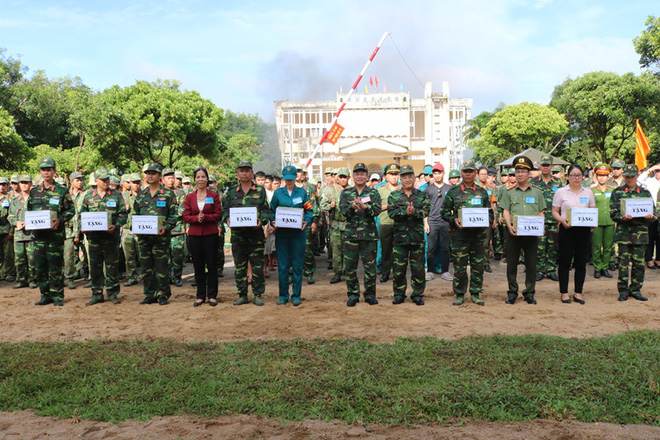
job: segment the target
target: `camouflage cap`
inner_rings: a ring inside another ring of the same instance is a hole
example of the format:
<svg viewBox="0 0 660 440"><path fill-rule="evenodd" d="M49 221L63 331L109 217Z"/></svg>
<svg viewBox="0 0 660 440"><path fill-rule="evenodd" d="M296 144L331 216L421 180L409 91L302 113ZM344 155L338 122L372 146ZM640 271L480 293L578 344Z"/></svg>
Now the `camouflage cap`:
<svg viewBox="0 0 660 440"><path fill-rule="evenodd" d="M451 178L460 178L460 171L456 170L450 170L448 177Z"/></svg>
<svg viewBox="0 0 660 440"><path fill-rule="evenodd" d="M315 177L314 177L309 180L309 181L311 184L316 185L320 182L319 178Z"/></svg>
<svg viewBox="0 0 660 440"><path fill-rule="evenodd" d="M18 179L20 183L21 182L31 182L31 178L30 175L20 175Z"/></svg>
<svg viewBox="0 0 660 440"><path fill-rule="evenodd" d="M162 173L163 168L161 164L157 163L148 163L143 169L144 172L153 171L159 173L159 174Z"/></svg>
<svg viewBox="0 0 660 440"><path fill-rule="evenodd" d="M243 160L241 160L238 165L237 168L248 168L252 169L253 167L252 161L245 159Z"/></svg>
<svg viewBox="0 0 660 440"><path fill-rule="evenodd" d="M475 171L477 168L475 163L471 160L467 160L462 164L461 171Z"/></svg>
<svg viewBox="0 0 660 440"><path fill-rule="evenodd" d="M19 181L20 178L18 174L13 174L12 176L11 174L10 182L13 183L19 183L20 179Z"/></svg>
<svg viewBox="0 0 660 440"><path fill-rule="evenodd" d="M595 165L594 171L596 175L609 175L611 172L611 168L608 164L600 163Z"/></svg>
<svg viewBox="0 0 660 440"><path fill-rule="evenodd" d="M360 171L368 172L368 168L367 168L366 164L362 163L356 163L353 168L353 172Z"/></svg>
<svg viewBox="0 0 660 440"><path fill-rule="evenodd" d="M9 179L8 179L5 177L0 177L0 184L7 184L7 186L10 182Z"/></svg>
<svg viewBox="0 0 660 440"><path fill-rule="evenodd" d="M175 171L175 178L179 179L183 179L184 177L183 173L180 171Z"/></svg>
<svg viewBox="0 0 660 440"><path fill-rule="evenodd" d="M122 174L121 179L121 181L127 182L131 181L129 179L130 174Z"/></svg>
<svg viewBox="0 0 660 440"><path fill-rule="evenodd" d="M191 184L192 182L190 177L185 177L182 179L182 183L185 184Z"/></svg>
<svg viewBox="0 0 660 440"><path fill-rule="evenodd" d="M540 162L538 161L534 161L533 164L533 168L531 169L535 170L539 170L540 168Z"/></svg>
<svg viewBox="0 0 660 440"><path fill-rule="evenodd" d="M326 167L325 170L324 174L332 174L334 173L334 169L330 167Z"/></svg>
<svg viewBox="0 0 660 440"><path fill-rule="evenodd" d="M70 176L70 180L81 179L84 177L83 174L77 171L74 171Z"/></svg>
<svg viewBox="0 0 660 440"><path fill-rule="evenodd" d="M110 173L104 168L99 168L94 174L94 178L97 179L102 180L110 178Z"/></svg>
<svg viewBox="0 0 660 440"><path fill-rule="evenodd" d="M543 155L539 161L540 165L552 165L553 163L553 157L550 155Z"/></svg>
<svg viewBox="0 0 660 440"><path fill-rule="evenodd" d="M551 171L552 172L563 172L563 169L561 165L554 165Z"/></svg>
<svg viewBox="0 0 660 440"><path fill-rule="evenodd" d="M132 182L141 182L142 180L142 179L139 173L133 173L129 175L129 180Z"/></svg>
<svg viewBox="0 0 660 440"><path fill-rule="evenodd" d="M96 186L95 173L91 173L89 177L89 180L88 185L91 186L95 187Z"/></svg>
<svg viewBox="0 0 660 440"><path fill-rule="evenodd" d="M512 167L507 170L507 174L510 176L515 175L515 168Z"/></svg>
<svg viewBox="0 0 660 440"><path fill-rule="evenodd" d="M614 168L624 168L625 164L621 159L616 158L612 160L612 164L611 167Z"/></svg>
<svg viewBox="0 0 660 440"><path fill-rule="evenodd" d="M348 168L347 167L343 167L338 169L337 170L337 175L340 176L344 176L348 177L351 175Z"/></svg>
<svg viewBox="0 0 660 440"><path fill-rule="evenodd" d="M121 185L121 181L120 180L117 176L111 175L110 176L109 185L119 186Z"/></svg>
<svg viewBox="0 0 660 440"><path fill-rule="evenodd" d="M384 174L388 174L392 173L392 174L396 173L400 173L400 168L398 164L394 163L389 163L384 169Z"/></svg>
<svg viewBox="0 0 660 440"><path fill-rule="evenodd" d="M47 157L42 158L39 165L39 168L51 168L56 169L56 164L55 160L51 157L45 156Z"/></svg>
<svg viewBox="0 0 660 440"><path fill-rule="evenodd" d="M514 168L525 168L529 170L533 169L534 165L531 160L527 156L521 155L522 156L518 156L514 159L513 164Z"/></svg>
<svg viewBox="0 0 660 440"><path fill-rule="evenodd" d="M175 174L175 171L173 169L169 168L164 168L161 173L162 176L173 175Z"/></svg>
<svg viewBox="0 0 660 440"><path fill-rule="evenodd" d="M400 172L401 175L414 174L414 170L412 166L407 164L401 167Z"/></svg>
<svg viewBox="0 0 660 440"><path fill-rule="evenodd" d="M623 176L637 176L638 174L638 167L634 164L626 164L623 168Z"/></svg>
<svg viewBox="0 0 660 440"><path fill-rule="evenodd" d="M60 177L58 177L54 179L56 183L60 184L61 185L66 186L66 182L64 178Z"/></svg>
<svg viewBox="0 0 660 440"><path fill-rule="evenodd" d="M209 176L209 177L208 181L211 182L217 182L217 177L214 173L210 173Z"/></svg>

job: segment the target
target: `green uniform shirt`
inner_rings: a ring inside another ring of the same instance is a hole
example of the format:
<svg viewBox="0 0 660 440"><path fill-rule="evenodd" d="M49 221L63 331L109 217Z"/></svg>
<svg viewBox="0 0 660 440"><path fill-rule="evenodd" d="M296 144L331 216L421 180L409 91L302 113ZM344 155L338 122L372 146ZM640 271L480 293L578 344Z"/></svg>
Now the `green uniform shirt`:
<svg viewBox="0 0 660 440"><path fill-rule="evenodd" d="M648 245L648 224L646 218L635 218L623 222L620 203L621 199L636 198L652 198L650 192L646 189L638 185L635 190L630 190L627 186L617 187L612 193L610 200L610 214L611 218L617 225L614 236L614 241L618 243L629 244L644 245ZM657 207L655 208L657 217Z"/></svg>
<svg viewBox="0 0 660 440"><path fill-rule="evenodd" d="M398 189L390 192L387 202L388 207L387 212L394 225L393 240L394 244L420 244L424 242L424 218L428 216L430 208L430 204L429 199L426 193L414 188L409 197L405 192L403 188ZM411 215L406 214L408 203L412 202L415 213Z"/></svg>
<svg viewBox="0 0 660 440"><path fill-rule="evenodd" d="M71 196L66 187L54 182L48 187L45 187L43 182L31 188L27 203L27 211L36 211L49 210L56 213L57 218L59 221L59 226L57 232L64 232L65 225L75 214L75 208L73 204ZM33 231L33 235L36 239L47 236L48 230Z"/></svg>
<svg viewBox="0 0 660 440"><path fill-rule="evenodd" d="M244 193L240 184L228 188L223 197L222 204L223 210L222 219L222 223L226 223L229 219L230 209L240 207L256 207L258 219L261 221L262 226L253 228L249 227L231 228L231 242L234 244L245 244L258 243L265 240L262 227L266 225L269 221L271 216L270 207L265 189L261 186L253 184L249 187L247 193Z"/></svg>
<svg viewBox="0 0 660 440"><path fill-rule="evenodd" d="M512 217L517 215L522 216L535 216L546 209L547 206L542 191L536 187L529 185L526 190L523 190L517 185L512 188L504 192L500 205L502 209L510 211Z"/></svg>
<svg viewBox="0 0 660 440"><path fill-rule="evenodd" d="M546 206L551 207L556 192L562 185L561 179L551 176L547 183L543 180L543 176L540 175L536 177L529 179L529 184L541 190L542 191ZM556 223L552 215L551 209L545 210L545 223Z"/></svg>
<svg viewBox="0 0 660 440"><path fill-rule="evenodd" d="M125 222L124 228L131 232L132 224L132 220L131 222L133 212L133 208L135 200L137 196L131 191L126 191L122 193L123 204L124 203L127 209L128 214L126 224Z"/></svg>
<svg viewBox="0 0 660 440"><path fill-rule="evenodd" d="M11 202L8 219L11 225L15 228L18 221L25 222L25 212L27 209L27 200L20 193L11 199ZM14 229L14 241L23 242L32 240L32 234L23 228L19 230Z"/></svg>
<svg viewBox="0 0 660 440"><path fill-rule="evenodd" d="M488 208L489 216L489 224L492 224L494 216L490 201L492 197L488 195L487 191L482 187L475 185L469 187L462 183L451 188L445 197L441 211L442 218L449 223L452 228L455 224L455 220L459 217L459 210L462 208Z"/></svg>
<svg viewBox="0 0 660 440"><path fill-rule="evenodd" d="M365 186L359 194L355 186L347 187L341 194L339 208L340 212L346 219L346 226L344 238L347 240L360 241L378 241L378 234L374 218L380 214L382 210L382 202L378 190ZM352 206L355 198L359 197L364 200L367 209L357 209Z"/></svg>
<svg viewBox="0 0 660 440"><path fill-rule="evenodd" d="M108 189L102 198L96 190L85 195L81 204L80 213L87 212L111 212L111 224L115 226L115 231L111 234L101 231L91 231L86 233L87 237L92 240L106 240L110 239L119 240L120 228L127 222L127 212L122 195L119 191Z"/></svg>
<svg viewBox="0 0 660 440"><path fill-rule="evenodd" d="M67 224L66 234L66 238L74 238L80 235L80 211L84 197L87 192L82 190L76 194L71 193L72 202L73 202L75 210L75 215Z"/></svg>
<svg viewBox="0 0 660 440"><path fill-rule="evenodd" d="M326 188L321 198L320 205L322 211L327 212L330 220L330 228L343 231L346 226L345 217L341 214L339 209L340 195L343 189L340 185L336 184ZM335 207L331 208L332 201L335 203Z"/></svg>
<svg viewBox="0 0 660 440"><path fill-rule="evenodd" d="M161 185L152 198L149 185L147 187L138 193L133 204L133 215L156 215L164 218L163 226L168 234L175 226L177 221L178 205L175 193Z"/></svg>
<svg viewBox="0 0 660 440"><path fill-rule="evenodd" d="M8 234L12 232L13 228L8 219L10 209L11 205L10 195L6 194L0 196L0 234Z"/></svg>
<svg viewBox="0 0 660 440"><path fill-rule="evenodd" d="M389 215L389 208L388 210L384 210L378 215L379 221L381 225L393 225L394 223L393 219ZM394 191L389 188L387 184L377 188L378 192L382 201L388 201L390 194Z"/></svg>
<svg viewBox="0 0 660 440"><path fill-rule="evenodd" d="M613 225L614 223L610 216L610 201L612 193L616 186L608 185L606 182L604 191L600 189L597 185L591 188L595 198L596 207L598 210L598 226L606 226Z"/></svg>
<svg viewBox="0 0 660 440"><path fill-rule="evenodd" d="M319 198L317 194L317 190L316 185L313 185L308 182L305 182L302 187L307 193L308 199L312 205L312 214L313 212L312 222L315 223L321 221L321 212L320 207L318 201Z"/></svg>
<svg viewBox="0 0 660 440"><path fill-rule="evenodd" d="M177 213L177 222L175 226L172 231L172 235L182 235L185 231L183 220L185 194L184 190L181 188L174 188L172 191L174 192L177 199L178 210Z"/></svg>

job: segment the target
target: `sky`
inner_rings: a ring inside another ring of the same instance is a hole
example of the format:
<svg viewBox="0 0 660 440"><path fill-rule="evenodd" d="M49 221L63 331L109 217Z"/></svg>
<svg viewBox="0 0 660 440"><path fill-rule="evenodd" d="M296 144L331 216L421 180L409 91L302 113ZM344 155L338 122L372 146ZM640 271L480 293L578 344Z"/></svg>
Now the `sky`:
<svg viewBox="0 0 660 440"><path fill-rule="evenodd" d="M641 73L632 40L643 31L646 17L660 14L660 2L649 0L465 0L263 1L205 0L22 1L0 0L0 48L6 48L6 56L19 57L31 71L44 70L49 77L77 76L94 89L103 90L114 85L127 86L138 80L177 79L184 89L195 90L222 108L236 112L257 113L267 121L274 121L274 100L334 100L340 87L347 93L383 34L390 33L358 89L362 93L370 75L378 78L380 92L385 85L389 91L408 90L413 97L423 97L423 83L432 82L434 91L441 91L443 81L449 81L450 96L474 98L473 114L494 109L500 102L509 105L525 101L547 104L555 86L566 80L596 70Z"/></svg>

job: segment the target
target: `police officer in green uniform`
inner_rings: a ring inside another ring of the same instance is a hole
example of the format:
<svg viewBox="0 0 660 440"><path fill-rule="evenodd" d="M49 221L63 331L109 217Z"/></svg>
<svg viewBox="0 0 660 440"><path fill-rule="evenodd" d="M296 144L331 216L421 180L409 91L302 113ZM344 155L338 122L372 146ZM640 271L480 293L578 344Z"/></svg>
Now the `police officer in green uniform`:
<svg viewBox="0 0 660 440"><path fill-rule="evenodd" d="M338 169L335 184L326 190L321 200L321 209L328 212L328 216L330 220L330 227L328 245L332 250L332 269L334 274L329 283L333 284L341 282L344 269L344 245L345 241L344 236L346 228L346 219L340 212L339 207L341 192L347 188L350 175L348 168L344 167Z"/></svg>
<svg viewBox="0 0 660 440"><path fill-rule="evenodd" d="M22 175L18 177L19 182L19 190L11 200L8 219L14 230L14 258L16 273L16 278L17 284L12 288L17 289L26 287L37 288L34 270L34 248L32 234L25 230L25 213L27 206L27 202L32 184L31 179L29 175Z"/></svg>
<svg viewBox="0 0 660 440"><path fill-rule="evenodd" d="M555 281L559 280L557 273L557 252L555 248L555 244L558 231L558 227L557 223L552 216L551 209L546 209L545 214L544 236L539 237L538 241L536 281L540 281L545 276ZM562 186L562 182L551 175L553 160L552 156L548 155L543 155L540 161L540 174L535 178L529 178L530 183L541 190L543 194L546 206L551 207L555 192Z"/></svg>
<svg viewBox="0 0 660 440"><path fill-rule="evenodd" d="M177 223L178 205L175 193L160 184L162 166L157 163L151 163L146 165L144 173L147 187L139 192L133 204L133 216L140 215L155 215L163 218L163 222L158 231L158 235L152 235L138 234L138 252L144 286L145 299L139 304L152 304L157 302L161 305L167 305L171 294L169 283L168 264L168 259L170 243L170 232ZM136 221L132 217L132 222Z"/></svg>
<svg viewBox="0 0 660 440"><path fill-rule="evenodd" d="M65 187L55 182L54 177L56 166L55 160L50 157L43 157L39 163L42 183L31 188L27 204L27 211L40 211L47 210L51 211L52 225L50 229L33 230L35 263L35 276L38 281L41 294L41 299L34 305L42 305L53 304L57 306L62 306L64 297L63 268L63 251L65 236L64 226L76 213L69 193Z"/></svg>
<svg viewBox="0 0 660 440"><path fill-rule="evenodd" d="M5 280L12 283L15 279L15 272L13 248L13 241L14 229L8 219L11 204L9 190L9 180L4 177L0 177L0 280Z"/></svg>
<svg viewBox="0 0 660 440"><path fill-rule="evenodd" d="M93 231L85 232L86 238L89 242L89 262L92 285L92 299L85 304L89 306L104 302L103 289L105 284L108 300L116 304L120 303L118 296L120 290L118 277L120 230L127 220L127 211L120 191L109 189L110 175L106 169L100 169L95 172L97 188L84 196L80 211L80 213L105 212L109 213L108 231Z"/></svg>
<svg viewBox="0 0 660 440"><path fill-rule="evenodd" d="M594 277L599 278L602 276L609 278L613 277L608 270L612 251L615 226L614 222L610 216L610 201L613 190L617 187L607 184L611 169L609 165L600 163L595 166L595 178L596 182L591 188L594 195L596 206L598 210L598 227L594 228L592 235L592 257L594 269Z"/></svg>
<svg viewBox="0 0 660 440"><path fill-rule="evenodd" d="M516 186L504 192L500 203L507 228L507 273L508 287L506 304L514 304L518 295L517 271L518 261L522 252L524 252L525 274L525 288L522 295L529 304L536 304L535 291L538 242L538 236L518 236L514 223L515 216L543 216L547 207L544 196L540 189L533 186L529 183L529 174L533 167L533 163L528 157L521 155L514 159Z"/></svg>
<svg viewBox="0 0 660 440"><path fill-rule="evenodd" d="M418 306L424 305L423 296L426 284L425 269L424 219L429 215L430 203L427 194L414 187L416 177L412 165L402 165L399 172L402 187L390 192L387 202L387 209L389 217L393 222L393 251L392 262L394 299L392 304L401 304L405 301L407 284L406 275L408 265L410 265L412 290L411 299Z"/></svg>
<svg viewBox="0 0 660 440"><path fill-rule="evenodd" d="M176 287L182 287L182 274L184 263L185 231L183 220L184 202L185 195L182 188L176 188L175 184L176 180L176 174L174 170L170 168L164 168L162 178L163 186L176 194L178 209L176 225L171 232L169 267L170 280Z"/></svg>
<svg viewBox="0 0 660 440"><path fill-rule="evenodd" d="M487 227L482 228L464 227L460 215L460 209L465 208L486 208L488 212L488 225L492 224L494 217L490 202L491 198L486 189L475 184L477 168L473 161L469 160L463 163L461 170L462 183L450 189L445 198L441 212L442 217L450 224L452 229L451 242L452 256L454 264L454 271L453 288L456 298L452 305L459 306L463 304L465 295L468 290L468 265L470 269L469 289L472 302L478 305L485 305L480 295L483 291L483 276L486 260L486 245Z"/></svg>
<svg viewBox="0 0 660 440"><path fill-rule="evenodd" d="M359 302L360 292L357 270L359 260L362 259L364 270L364 301L371 305L379 304L376 298L376 260L378 235L374 218L382 212L382 202L377 190L367 186L368 174L368 167L363 163L357 163L353 168L353 178L355 185L347 188L341 193L339 207L340 214L346 219L346 227L344 235L344 258L348 298L347 307L353 307Z"/></svg>
<svg viewBox="0 0 660 440"><path fill-rule="evenodd" d="M630 297L640 301L649 300L641 294L645 271L645 251L648 244L648 228L647 221L657 218L658 209L656 206L654 214L649 214L645 217L633 217L622 212L621 201L625 199L644 198L652 199L650 192L637 184L638 170L636 164L626 164L623 169L624 185L616 188L612 193L610 200L610 217L617 225L614 237L619 246L619 255L620 261L617 287L619 294L618 301L626 301Z"/></svg>
<svg viewBox="0 0 660 440"><path fill-rule="evenodd" d="M252 162L248 160L243 160L238 163L237 172L239 183L227 189L223 197L223 220L231 229L232 254L234 259L235 269L235 279L239 297L233 304L237 306L249 303L248 295L247 266L249 260L252 270L252 289L254 296L254 304L261 307L264 303L261 295L265 292L264 269L264 257L265 237L263 227L268 224L271 215L265 188L252 182L253 172ZM247 207L255 207L257 212L257 225L253 227L241 227L231 224L230 216L232 208L245 208Z"/></svg>

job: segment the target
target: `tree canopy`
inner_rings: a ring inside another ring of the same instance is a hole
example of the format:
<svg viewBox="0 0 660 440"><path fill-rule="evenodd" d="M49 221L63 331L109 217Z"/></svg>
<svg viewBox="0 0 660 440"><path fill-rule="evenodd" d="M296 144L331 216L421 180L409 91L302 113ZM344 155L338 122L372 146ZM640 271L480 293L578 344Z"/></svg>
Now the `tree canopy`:
<svg viewBox="0 0 660 440"><path fill-rule="evenodd" d="M636 37L633 41L635 50L640 56L639 64L643 67L649 69L656 74L660 75L660 19L653 16L649 16L645 23L646 28L639 37Z"/></svg>

